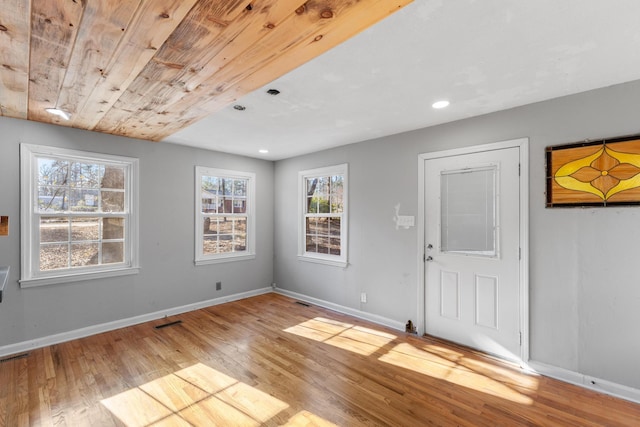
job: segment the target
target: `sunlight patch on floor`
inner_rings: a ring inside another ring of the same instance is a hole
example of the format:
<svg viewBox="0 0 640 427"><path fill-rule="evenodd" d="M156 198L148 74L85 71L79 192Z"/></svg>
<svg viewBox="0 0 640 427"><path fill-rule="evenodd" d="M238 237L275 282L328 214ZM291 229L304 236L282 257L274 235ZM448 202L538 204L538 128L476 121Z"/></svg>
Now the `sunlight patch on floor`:
<svg viewBox="0 0 640 427"><path fill-rule="evenodd" d="M519 391L524 389L537 390L538 379L496 365L467 357L462 353L446 347L430 344L418 347L407 343L400 343L378 358L379 361L445 381L460 386L525 405L533 405L533 399ZM320 317L316 317L288 328L283 331L320 342L326 343L351 352L369 357L382 348L391 344L397 337L380 331Z"/></svg>
<svg viewBox="0 0 640 427"><path fill-rule="evenodd" d="M427 352L438 355L438 356L474 371L488 376L500 382L512 384L516 386L533 390L537 390L539 382L535 375L525 374L514 369L499 366L494 362L487 362L482 360L466 357L461 353L441 346L433 345L425 345L420 348Z"/></svg>
<svg viewBox="0 0 640 427"><path fill-rule="evenodd" d="M439 355L450 360L457 360L464 357L464 354L454 350L438 345L428 344L421 347L426 351L435 354Z"/></svg>
<svg viewBox="0 0 640 427"><path fill-rule="evenodd" d="M445 381L454 384L521 404L532 405L534 400L509 386L461 365L459 361L453 362L433 353L415 347L407 343L400 343L387 353L379 358L380 361L402 368L409 369L415 372Z"/></svg>
<svg viewBox="0 0 640 427"><path fill-rule="evenodd" d="M288 422L281 427L338 427L337 425L326 420L314 414L307 411L300 411L288 420Z"/></svg>
<svg viewBox="0 0 640 427"><path fill-rule="evenodd" d="M320 317L316 317L284 330L286 332L327 344L362 355L367 356L371 355L398 337L394 335L372 329Z"/></svg>
<svg viewBox="0 0 640 427"><path fill-rule="evenodd" d="M104 406L129 427L140 426L223 425L246 426L259 426L290 406L287 403L200 363L189 367L101 401Z"/></svg>

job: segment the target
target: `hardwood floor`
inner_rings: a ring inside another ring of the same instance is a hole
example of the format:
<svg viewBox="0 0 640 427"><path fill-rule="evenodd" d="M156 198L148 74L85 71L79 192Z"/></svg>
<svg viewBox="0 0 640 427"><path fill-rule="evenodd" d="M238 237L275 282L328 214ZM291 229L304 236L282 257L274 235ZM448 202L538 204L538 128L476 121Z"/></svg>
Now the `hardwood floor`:
<svg viewBox="0 0 640 427"><path fill-rule="evenodd" d="M384 426L514 426L519 425L640 426L640 406L544 377L525 374L509 365L439 341L409 335L314 306L305 306L279 294L267 294L32 351L26 357L0 362L0 425L5 426L231 426ZM178 320L182 323L157 329L159 325Z"/></svg>

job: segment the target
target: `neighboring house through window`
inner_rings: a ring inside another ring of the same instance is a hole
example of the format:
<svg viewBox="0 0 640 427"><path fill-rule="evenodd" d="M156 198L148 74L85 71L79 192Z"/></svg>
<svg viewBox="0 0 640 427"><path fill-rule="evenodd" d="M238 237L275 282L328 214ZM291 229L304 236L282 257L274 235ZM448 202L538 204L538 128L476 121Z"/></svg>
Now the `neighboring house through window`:
<svg viewBox="0 0 640 427"><path fill-rule="evenodd" d="M195 264L202 264L255 258L255 239L254 198L255 174L251 173L203 167L197 166L196 171L196 235Z"/></svg>
<svg viewBox="0 0 640 427"><path fill-rule="evenodd" d="M138 159L51 147L21 144L21 188L22 210L21 216L22 256L21 286L27 287L127 274L138 273L137 214L137 185Z"/></svg>
<svg viewBox="0 0 640 427"><path fill-rule="evenodd" d="M303 171L299 173L300 212L299 247L298 255L301 260L323 263L343 267L347 265L347 196L348 164Z"/></svg>

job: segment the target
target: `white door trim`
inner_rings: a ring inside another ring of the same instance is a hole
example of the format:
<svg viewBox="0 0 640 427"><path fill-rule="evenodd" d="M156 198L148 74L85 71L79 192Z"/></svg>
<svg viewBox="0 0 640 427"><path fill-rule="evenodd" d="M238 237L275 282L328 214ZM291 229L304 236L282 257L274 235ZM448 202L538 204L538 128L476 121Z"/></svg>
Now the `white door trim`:
<svg viewBox="0 0 640 427"><path fill-rule="evenodd" d="M422 335L425 331L425 270L424 265L425 243L425 161L431 159L518 147L519 151L520 173L520 243L521 247L520 268L520 320L522 328L521 360L524 366L529 360L530 353L529 344L529 253L528 249L529 233L529 141L527 137L511 140L456 149L419 154L418 159L418 217L417 221L418 247L417 256L418 274L417 319L416 323L418 334Z"/></svg>

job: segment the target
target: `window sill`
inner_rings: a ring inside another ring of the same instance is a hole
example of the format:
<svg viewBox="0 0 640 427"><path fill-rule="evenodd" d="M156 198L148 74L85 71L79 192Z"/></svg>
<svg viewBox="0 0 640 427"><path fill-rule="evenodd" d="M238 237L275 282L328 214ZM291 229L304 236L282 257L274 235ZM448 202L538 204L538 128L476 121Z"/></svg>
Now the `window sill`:
<svg viewBox="0 0 640 427"><path fill-rule="evenodd" d="M58 276L51 276L26 279L21 279L19 282L21 288L25 288L43 286L57 284L91 280L105 278L138 274L141 269L137 267L125 268L95 272L67 274Z"/></svg>
<svg viewBox="0 0 640 427"><path fill-rule="evenodd" d="M196 266L214 264L222 263L255 259L256 255L254 254L246 254L248 255L231 256L227 256L215 258L207 259L198 259L194 261Z"/></svg>
<svg viewBox="0 0 640 427"><path fill-rule="evenodd" d="M321 264L338 267L345 268L348 266L348 262L343 260L335 260L316 257L312 257L307 255L298 255L298 260L301 261L314 263Z"/></svg>

